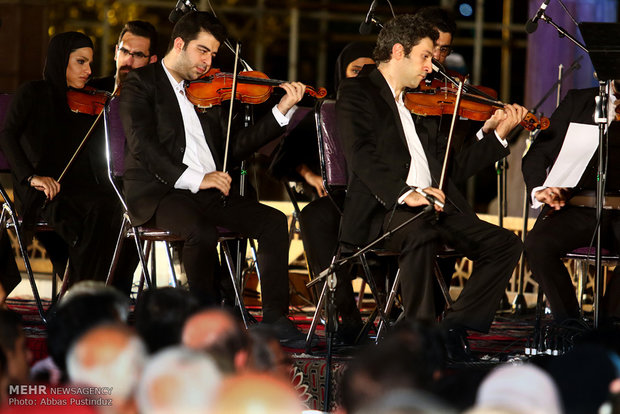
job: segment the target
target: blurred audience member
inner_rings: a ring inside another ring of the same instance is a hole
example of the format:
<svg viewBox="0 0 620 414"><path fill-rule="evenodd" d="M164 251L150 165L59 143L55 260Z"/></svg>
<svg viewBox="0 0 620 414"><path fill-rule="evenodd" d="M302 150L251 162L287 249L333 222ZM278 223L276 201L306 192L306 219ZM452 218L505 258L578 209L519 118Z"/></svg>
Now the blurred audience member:
<svg viewBox="0 0 620 414"><path fill-rule="evenodd" d="M224 381L219 390L213 407L209 412L213 414L252 413L287 414L300 414L304 409L297 395L290 382L280 380L268 375L253 373L246 373L231 377Z"/></svg>
<svg viewBox="0 0 620 414"><path fill-rule="evenodd" d="M618 377L618 373L608 350L601 345L589 343L581 343L576 345L568 352L558 357L544 359L536 363L549 373L557 385L563 405L565 414L580 414L597 413L602 404L608 399L610 386Z"/></svg>
<svg viewBox="0 0 620 414"><path fill-rule="evenodd" d="M440 401L435 397L423 391L409 390L397 390L391 392L362 408L357 412L360 414L456 414L457 412Z"/></svg>
<svg viewBox="0 0 620 414"><path fill-rule="evenodd" d="M206 352L214 358L222 372L231 373L241 370L246 364L248 357L248 336L238 321L228 312L221 309L208 309L195 314L188 318L183 329L182 340L183 345L193 350Z"/></svg>
<svg viewBox="0 0 620 414"><path fill-rule="evenodd" d="M222 376L212 358L202 353L179 347L170 347L154 355L151 360L147 363L138 387L137 397L139 412L146 414L173 414L206 413L212 405L221 382Z"/></svg>
<svg viewBox="0 0 620 414"><path fill-rule="evenodd" d="M129 311L129 303L128 298L114 288L106 286L103 282L85 281L73 286L50 313L48 327L48 350L54 365L64 374L66 370L66 358L69 348L73 345L74 341L90 328L105 322L115 322L126 323ZM36 379L43 381L49 381L37 368L38 373ZM38 365L49 366L49 360Z"/></svg>
<svg viewBox="0 0 620 414"><path fill-rule="evenodd" d="M144 290L138 299L135 310L135 327L151 354L156 352L168 346L180 344L183 327L187 318L199 309L199 305L196 299L186 289L169 287Z"/></svg>
<svg viewBox="0 0 620 414"><path fill-rule="evenodd" d="M341 386L341 403L344 410L348 413L355 413L372 402L380 398L389 392L396 390L420 390L431 391L443 372L445 364L444 348L437 330L417 323L405 323L377 346L373 346L365 350L354 359L343 375Z"/></svg>
<svg viewBox="0 0 620 414"><path fill-rule="evenodd" d="M21 316L15 312L5 309L0 309L0 347L4 354L6 361L6 370L9 384L24 384L29 382L29 365L32 359L32 352L27 348L26 341L26 337L23 331L23 326Z"/></svg>
<svg viewBox="0 0 620 414"><path fill-rule="evenodd" d="M524 365L504 365L493 370L483 381L478 390L475 407L477 409L493 409L515 414L559 414L563 412L558 390L551 376L537 366L530 364Z"/></svg>
<svg viewBox="0 0 620 414"><path fill-rule="evenodd" d="M117 324L104 324L91 329L78 339L70 350L67 357L67 373L72 384L96 387L112 387L111 395L114 413L135 413L134 392L146 361L146 350L141 340L125 325Z"/></svg>
<svg viewBox="0 0 620 414"><path fill-rule="evenodd" d="M290 381L293 366L291 359L281 346L277 336L271 330L268 326L258 325L250 328L248 332L249 338L249 352L246 367L247 370L259 373L263 373L272 375L285 381Z"/></svg>

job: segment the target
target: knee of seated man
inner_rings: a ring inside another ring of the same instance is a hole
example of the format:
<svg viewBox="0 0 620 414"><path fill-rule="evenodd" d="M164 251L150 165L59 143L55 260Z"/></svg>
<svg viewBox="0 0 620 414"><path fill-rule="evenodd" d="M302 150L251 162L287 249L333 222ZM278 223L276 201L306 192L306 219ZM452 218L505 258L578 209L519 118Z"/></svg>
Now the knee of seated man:
<svg viewBox="0 0 620 414"><path fill-rule="evenodd" d="M206 247L213 247L213 248L217 245L218 235L216 227L211 223L204 220L198 220L186 236L185 239L185 244L198 244L203 245Z"/></svg>

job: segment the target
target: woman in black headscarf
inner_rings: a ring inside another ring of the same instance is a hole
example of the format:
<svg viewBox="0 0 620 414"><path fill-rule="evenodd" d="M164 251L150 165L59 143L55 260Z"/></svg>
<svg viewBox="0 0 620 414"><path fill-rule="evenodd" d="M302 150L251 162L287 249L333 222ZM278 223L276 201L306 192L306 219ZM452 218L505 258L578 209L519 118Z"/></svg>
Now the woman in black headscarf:
<svg viewBox="0 0 620 414"><path fill-rule="evenodd" d="M311 186L319 196L304 208L299 216L301 233L308 264L315 276L329 266L338 246L338 238L340 215L333 202L326 194L321 177L314 112L310 111L283 139L273 159L270 170L276 178L304 182ZM338 272L339 282L336 289L336 304L342 320L338 332L340 339L346 343L352 343L361 328L361 317L355 302L351 285L347 280L346 272ZM335 99L337 90L342 79L357 76L365 64L374 64L372 57L373 45L364 43L349 43L341 52L336 61L334 81L334 91L329 98ZM337 194L334 201L341 203Z"/></svg>
<svg viewBox="0 0 620 414"><path fill-rule="evenodd" d="M0 138L0 144L10 164L17 207L24 220L24 229L30 234L34 223L40 216L54 228L54 233L45 232L37 234L52 260L56 274L62 275L68 256L70 259L70 283L88 279L105 280L122 218L120 204L107 181L103 135L100 130L93 134L59 184L58 178L94 121L96 116L71 111L67 99L68 88L83 89L90 76L93 57L93 44L89 37L79 32L67 32L56 35L50 41L42 80L28 82L20 87L12 100Z"/></svg>

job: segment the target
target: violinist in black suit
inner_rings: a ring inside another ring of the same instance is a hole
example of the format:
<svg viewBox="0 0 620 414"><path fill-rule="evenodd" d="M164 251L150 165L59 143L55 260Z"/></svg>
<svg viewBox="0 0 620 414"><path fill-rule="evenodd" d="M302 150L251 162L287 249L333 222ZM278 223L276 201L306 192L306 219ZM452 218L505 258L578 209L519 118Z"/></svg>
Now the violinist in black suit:
<svg viewBox="0 0 620 414"><path fill-rule="evenodd" d="M191 291L205 304L215 304L218 300L214 280L216 264L217 225L257 239L259 246L258 260L262 278L263 321L274 326L281 340L304 340L303 336L286 317L288 310L288 238L286 217L281 212L261 204L254 199L239 196L228 173L222 170L225 151L227 113L220 105L198 112L185 95L185 82L197 79L211 68L212 60L227 37L223 25L208 12L191 12L181 18L174 27L168 51L162 62L131 71L123 84L121 96L121 116L127 140L126 169L124 180L127 203L135 224L150 223L184 237L182 256ZM242 160L259 147L282 134L295 105L303 96L305 86L297 82L281 84L286 93L275 107L252 127L233 130L227 155L233 162Z"/></svg>
<svg viewBox="0 0 620 414"><path fill-rule="evenodd" d="M595 194L598 152L593 155L575 188L544 187L548 169L552 167L564 143L566 133L571 123L594 125L595 98L598 94L598 88L589 88L569 91L550 119L551 126L540 133L523 159L522 171L533 208L542 208L536 224L527 237L525 243L525 252L530 269L547 297L555 320L560 323L579 318L579 307L570 276L562 260L565 254L577 248L590 246L595 231L596 221L595 208L576 205L572 203L585 194ZM620 126L616 120L609 125L609 150L606 191L617 197L620 190L620 172L617 161L620 157ZM604 248L617 250L620 239L620 214L615 209L604 209L601 224ZM607 294L603 308L608 317L620 317L617 302L620 294ZM619 278L615 274L607 288L608 292L617 291ZM614 109L617 97L610 95L610 120L615 118Z"/></svg>
<svg viewBox="0 0 620 414"><path fill-rule="evenodd" d="M428 150L430 141L438 134L437 123L432 120L414 119L403 103L404 87L415 88L431 70L431 57L438 34L432 25L417 16L401 15L386 24L379 35L374 55L378 67L365 70L356 78L344 79L340 87L336 106L340 136L344 139L349 176L340 240L345 244L363 246L421 211L429 204L431 197L445 203L445 209L435 204L437 214L428 214L394 233L386 243L387 247L400 249L399 264L402 276L402 290L406 318L435 321L433 297L433 267L437 250L445 241L474 261L474 270L464 289L443 321L443 326L463 339L465 329L488 331L497 306L521 251L521 243L514 233L480 220L449 179L444 190L438 188L441 166ZM478 141L454 157L450 175L454 179L464 179L480 168L508 154L507 144L503 138L523 119L527 110L517 105L508 105L485 123Z"/></svg>

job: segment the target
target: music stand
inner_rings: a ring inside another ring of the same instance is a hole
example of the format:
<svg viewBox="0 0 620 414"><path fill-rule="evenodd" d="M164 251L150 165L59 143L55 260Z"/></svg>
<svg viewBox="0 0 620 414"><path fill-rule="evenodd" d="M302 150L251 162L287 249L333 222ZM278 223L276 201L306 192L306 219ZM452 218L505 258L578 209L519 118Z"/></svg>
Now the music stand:
<svg viewBox="0 0 620 414"><path fill-rule="evenodd" d="M596 215L597 219L596 236L596 257L595 264L596 268L594 306L594 328L598 328L600 311L599 307L602 290L601 236L601 230L600 226L606 177L604 169L604 165L607 155L606 138L608 121L608 96L611 89L611 80L620 79L620 24L614 23L582 22L579 26L580 30L599 81L599 95L596 99L595 121L599 127L598 166L597 173L598 178L596 193Z"/></svg>

